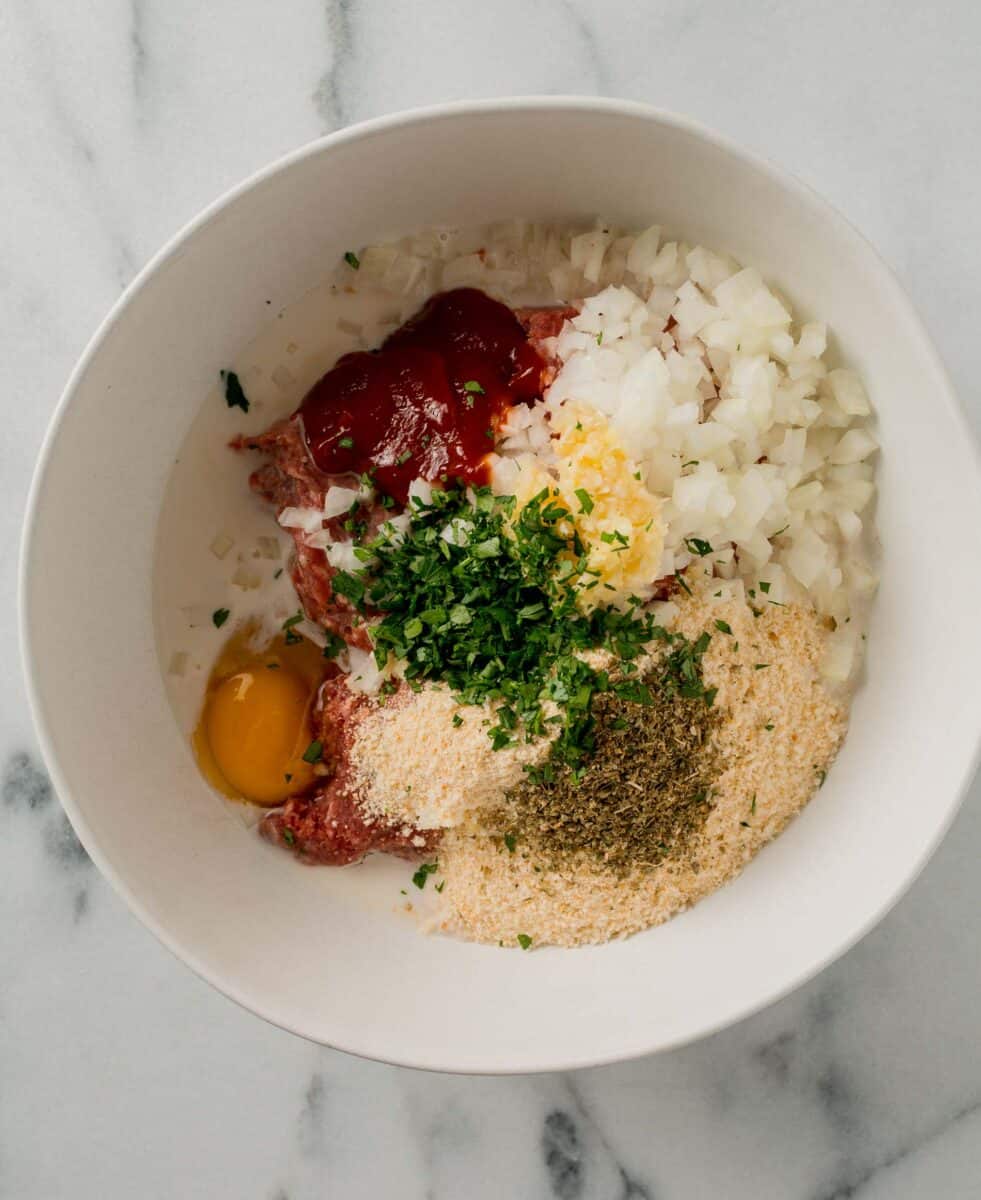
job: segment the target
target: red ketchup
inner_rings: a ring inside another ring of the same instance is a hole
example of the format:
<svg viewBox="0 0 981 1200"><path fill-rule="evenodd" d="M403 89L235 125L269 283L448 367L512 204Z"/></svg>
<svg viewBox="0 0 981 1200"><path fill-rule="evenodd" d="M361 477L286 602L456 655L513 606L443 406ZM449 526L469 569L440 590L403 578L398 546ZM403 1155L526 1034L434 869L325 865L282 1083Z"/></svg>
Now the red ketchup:
<svg viewBox="0 0 981 1200"><path fill-rule="evenodd" d="M488 482L487 456L493 448L495 433L507 410L517 403L534 401L540 394L544 363L512 310L476 289L463 288L437 294L375 351L348 353L312 387L299 408L307 447L316 466L329 475L371 472L379 489L404 504L413 479L437 480L442 477L478 484Z"/></svg>

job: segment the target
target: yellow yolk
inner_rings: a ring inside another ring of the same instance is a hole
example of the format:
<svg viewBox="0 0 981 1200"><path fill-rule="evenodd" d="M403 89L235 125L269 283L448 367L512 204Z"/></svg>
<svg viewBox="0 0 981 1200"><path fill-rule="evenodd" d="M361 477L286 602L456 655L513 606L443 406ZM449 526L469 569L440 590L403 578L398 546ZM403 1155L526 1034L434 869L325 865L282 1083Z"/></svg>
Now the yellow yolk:
<svg viewBox="0 0 981 1200"><path fill-rule="evenodd" d="M245 798L261 804L276 804L308 786L313 780L313 768L302 758L311 741L308 713L309 694L300 680L286 671L258 668L233 675L224 681L209 698L204 721L205 732L216 766L230 786Z"/></svg>
<svg viewBox="0 0 981 1200"><path fill-rule="evenodd" d="M193 739L200 769L211 784L229 797L263 805L275 805L309 789L317 777L313 765L303 759L315 736L311 726L311 709L326 667L319 648L302 638L288 641L279 636L260 650L254 644L255 629L247 627L232 636L219 657L211 674L202 715Z"/></svg>

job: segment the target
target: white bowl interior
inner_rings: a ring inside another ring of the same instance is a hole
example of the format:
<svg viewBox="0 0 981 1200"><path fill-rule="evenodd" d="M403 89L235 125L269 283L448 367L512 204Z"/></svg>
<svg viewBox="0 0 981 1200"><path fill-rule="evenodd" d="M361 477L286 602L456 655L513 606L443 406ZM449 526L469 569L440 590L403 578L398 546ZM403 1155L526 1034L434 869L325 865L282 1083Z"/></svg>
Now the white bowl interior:
<svg viewBox="0 0 981 1200"><path fill-rule="evenodd" d="M385 120L329 140L264 173L203 217L150 266L104 327L72 380L37 481L28 529L23 598L28 668L42 739L60 794L88 849L145 922L200 974L261 1015L319 1041L393 1062L459 1070L534 1070L611 1060L675 1044L722 1025L776 997L838 954L884 912L918 870L944 830L973 766L981 672L974 599L980 592L981 486L973 447L931 347L895 282L866 243L809 192L683 122L627 105L539 100ZM598 214L637 227L653 220L760 267L803 312L829 321L840 355L862 372L880 417L882 584L871 627L867 679L856 700L850 737L823 790L798 821L733 884L666 926L606 947L524 954L422 935L345 873L302 869L232 823L200 779L167 704L154 644L150 586L155 526L171 463L215 375L277 310L319 282L348 247L440 222L470 225L511 216L571 218Z"/></svg>

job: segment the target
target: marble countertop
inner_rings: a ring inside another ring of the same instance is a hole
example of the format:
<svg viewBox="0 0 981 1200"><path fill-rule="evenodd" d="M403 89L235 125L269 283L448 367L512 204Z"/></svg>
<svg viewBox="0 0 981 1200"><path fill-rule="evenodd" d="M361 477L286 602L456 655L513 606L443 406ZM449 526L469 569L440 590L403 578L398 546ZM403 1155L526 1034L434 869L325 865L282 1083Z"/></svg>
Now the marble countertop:
<svg viewBox="0 0 981 1200"><path fill-rule="evenodd" d="M66 823L40 765L14 649L0 684L0 1199L127 1197L305 1200L309 1197L625 1200L725 1197L729 1200L952 1200L981 1194L981 955L976 924L981 905L981 787L977 782L939 853L896 910L848 955L782 1003L704 1042L654 1058L564 1076L482 1079L421 1074L353 1059L303 1042L264 1024L211 991L145 933L95 871ZM0 9L0 173L6 217L0 229L0 325L5 373L0 426L0 634L14 648L16 557L26 489L42 435L70 367L105 310L160 243L227 186L291 148L354 120L436 100L540 91L615 94L687 112L794 171L836 203L879 247L917 301L979 430L981 402L976 379L981 180L981 10L970 0L777 3L772 0L539 0L454 0L295 0L275 5L255 0L104 0L96 4L6 0Z"/></svg>

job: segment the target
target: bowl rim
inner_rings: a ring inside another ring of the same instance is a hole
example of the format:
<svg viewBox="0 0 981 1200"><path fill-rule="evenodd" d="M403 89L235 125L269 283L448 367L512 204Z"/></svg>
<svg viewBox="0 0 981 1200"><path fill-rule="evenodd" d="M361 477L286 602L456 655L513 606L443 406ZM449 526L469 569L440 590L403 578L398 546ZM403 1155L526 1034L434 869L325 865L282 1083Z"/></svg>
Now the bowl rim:
<svg viewBox="0 0 981 1200"><path fill-rule="evenodd" d="M981 450L930 334L896 275L872 243L836 207L792 173L690 117L637 101L585 96L531 94L479 100L462 100L410 108L363 121L315 139L281 156L226 190L174 233L137 273L96 329L71 372L45 432L29 488L20 547L17 590L18 632L28 701L41 753L61 804L81 842L98 869L144 927L181 962L228 999L275 1026L307 1040L363 1058L416 1069L482 1075L525 1074L606 1065L672 1049L700 1040L769 1007L809 981L858 943L884 918L915 882L947 832L981 763L981 726L943 814L909 871L893 885L885 899L828 952L786 981L728 1012L670 1040L623 1046L603 1054L584 1053L558 1061L535 1061L478 1069L408 1051L396 1058L378 1056L365 1045L343 1040L326 1042L281 1018L257 997L243 995L225 982L207 961L151 915L138 896L107 859L62 773L44 698L35 675L35 648L31 637L27 599L34 531L42 504L49 466L65 415L83 378L125 310L166 263L199 231L256 186L299 162L342 145L396 129L474 115L502 112L588 111L651 121L690 135L742 161L819 214L875 262L892 298L905 315L937 380L937 397L972 452L976 481L981 483Z"/></svg>

